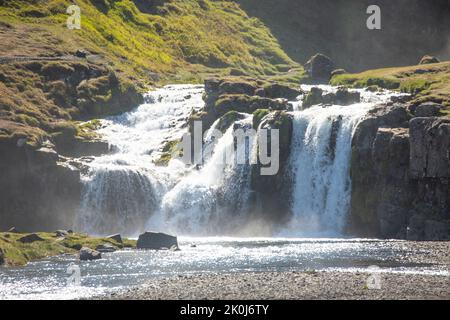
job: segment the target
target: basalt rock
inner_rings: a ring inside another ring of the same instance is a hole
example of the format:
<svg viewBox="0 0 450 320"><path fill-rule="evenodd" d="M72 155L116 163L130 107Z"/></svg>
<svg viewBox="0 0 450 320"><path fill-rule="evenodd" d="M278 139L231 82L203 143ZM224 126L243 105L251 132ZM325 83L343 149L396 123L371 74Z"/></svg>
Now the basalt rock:
<svg viewBox="0 0 450 320"><path fill-rule="evenodd" d="M406 105L380 105L368 114L357 127L352 143L352 155L351 172L352 188L351 211L349 222L349 231L355 235L416 240L442 240L449 239L450 204L449 161L450 140L449 119L443 118L411 118Z"/></svg>
<svg viewBox="0 0 450 320"><path fill-rule="evenodd" d="M79 259L82 261L87 261L98 260L102 258L102 257L101 253L95 250L85 247L82 247L79 253Z"/></svg>
<svg viewBox="0 0 450 320"><path fill-rule="evenodd" d="M270 136L270 131L275 129L279 130L279 164L278 171L274 174L263 174L261 169L267 166L260 163L252 166L252 173L251 186L255 193L255 206L254 211L258 218L279 223L288 218L289 208L289 199L291 183L289 174L288 161L290 154L293 129L293 120L291 115L281 111L276 111L264 116L258 130L268 130ZM269 137L267 149L273 157L274 155ZM259 144L258 149L262 147Z"/></svg>
<svg viewBox="0 0 450 320"><path fill-rule="evenodd" d="M416 117L433 117L438 116L441 110L442 109L443 109L442 105L432 102L427 102L421 104L415 108L415 112L414 113Z"/></svg>
<svg viewBox="0 0 450 320"><path fill-rule="evenodd" d="M322 54L316 54L305 64L305 68L309 75L311 79L314 83L320 83L327 84L331 78L331 74L335 68L333 61L329 57Z"/></svg>
<svg viewBox="0 0 450 320"><path fill-rule="evenodd" d="M174 246L178 247L177 237L162 233L148 232L144 232L146 233L140 235L137 242L137 249L147 249L156 250L169 249Z"/></svg>
<svg viewBox="0 0 450 320"><path fill-rule="evenodd" d="M310 107L314 105L322 104L329 105L341 105L345 106L360 102L361 98L359 92L354 91L350 91L346 88L340 88L334 93L330 92L325 94L321 88L313 87L309 93L305 96L302 107L305 109Z"/></svg>

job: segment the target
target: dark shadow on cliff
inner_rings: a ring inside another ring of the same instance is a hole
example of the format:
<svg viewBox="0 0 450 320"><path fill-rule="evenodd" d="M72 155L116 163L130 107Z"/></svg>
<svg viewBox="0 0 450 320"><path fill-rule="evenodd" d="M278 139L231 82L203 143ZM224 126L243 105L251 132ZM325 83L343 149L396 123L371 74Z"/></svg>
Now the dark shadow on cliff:
<svg viewBox="0 0 450 320"><path fill-rule="evenodd" d="M416 64L424 54L438 54L441 60L450 59L450 51L447 36L450 32L450 3L446 0L425 1L417 0L381 0L375 1L367 0L236 0L250 16L259 17L271 30L289 56L300 63L305 63L309 57L318 52L328 55L335 61L337 66L342 67L352 72L375 68ZM369 30L366 26L366 21L369 16L366 12L368 6L375 4L381 7L382 30Z"/></svg>

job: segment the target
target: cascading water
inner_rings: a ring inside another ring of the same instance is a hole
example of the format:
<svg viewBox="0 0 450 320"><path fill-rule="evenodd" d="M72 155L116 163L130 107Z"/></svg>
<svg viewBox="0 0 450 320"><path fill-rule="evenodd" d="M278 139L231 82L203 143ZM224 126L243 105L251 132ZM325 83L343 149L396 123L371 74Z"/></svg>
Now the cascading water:
<svg viewBox="0 0 450 320"><path fill-rule="evenodd" d="M184 235L237 235L250 221L250 211L252 201L251 178L252 171L250 163L238 164L236 158L244 155L248 158L256 153L255 138L249 137L246 145L237 147L233 131L236 127L251 128L252 116L243 114L218 140L210 140L218 122L207 132L205 140L213 153L202 166L188 166L178 160L171 161L168 167L158 167L153 163L161 154L161 149L165 142L179 139L187 132L186 121L192 109L198 110L203 107L203 86L177 85L150 92L147 97L148 102L131 112L103 121L104 127L98 132L114 147L115 153L96 158L89 165L89 172L83 178L84 185L82 203L77 228L93 234L103 234L117 232L133 236L149 228ZM292 219L281 234L297 235L339 235L343 229L349 206L351 186L349 175L352 136L357 123L376 102L386 101L391 94L378 94L361 91L363 102L349 106L315 106L301 112L301 102L294 102L294 128L289 165L292 181ZM223 161L231 153L234 157L232 161ZM324 85L322 89L331 91L336 89Z"/></svg>

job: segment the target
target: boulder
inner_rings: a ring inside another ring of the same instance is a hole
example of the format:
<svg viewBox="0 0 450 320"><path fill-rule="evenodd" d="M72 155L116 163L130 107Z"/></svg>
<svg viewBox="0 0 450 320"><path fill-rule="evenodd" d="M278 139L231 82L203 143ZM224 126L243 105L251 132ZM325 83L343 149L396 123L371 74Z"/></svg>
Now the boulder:
<svg viewBox="0 0 450 320"><path fill-rule="evenodd" d="M239 82L229 81L225 81L220 84L218 88L219 92L219 94L237 94L254 95L256 88L255 86L248 82L244 82L238 81Z"/></svg>
<svg viewBox="0 0 450 320"><path fill-rule="evenodd" d="M350 91L346 88L338 88L338 89L335 95L334 104L341 105L345 106L353 104L358 103L361 101L360 93L358 92L352 92Z"/></svg>
<svg viewBox="0 0 450 320"><path fill-rule="evenodd" d="M415 112L415 116L418 117L431 117L438 116L442 107L441 105L433 102L425 102L427 103L423 103L416 107Z"/></svg>
<svg viewBox="0 0 450 320"><path fill-rule="evenodd" d="M57 230L56 232L55 230L55 235L58 237L67 237L69 234L69 232L65 230Z"/></svg>
<svg viewBox="0 0 450 320"><path fill-rule="evenodd" d="M420 60L419 64L421 65L426 64L440 63L440 60L434 56L426 55Z"/></svg>
<svg viewBox="0 0 450 320"><path fill-rule="evenodd" d="M39 241L43 241L45 240L38 235L34 233L27 235L18 239L19 242L25 243L30 244L28 243L33 243Z"/></svg>
<svg viewBox="0 0 450 320"><path fill-rule="evenodd" d="M170 248L174 246L178 247L177 237L162 233L149 232L145 232L139 236L137 243L137 249L145 249L160 250Z"/></svg>
<svg viewBox="0 0 450 320"><path fill-rule="evenodd" d="M106 238L116 241L118 243L123 243L122 238L120 234L113 234L115 235L111 235Z"/></svg>
<svg viewBox="0 0 450 320"><path fill-rule="evenodd" d="M270 84L256 90L255 93L256 95L273 99L280 98L284 98L291 101L294 100L304 92L299 88L294 88L290 86L276 83L274 84Z"/></svg>
<svg viewBox="0 0 450 320"><path fill-rule="evenodd" d="M11 233L21 233L16 227L12 227L6 232Z"/></svg>
<svg viewBox="0 0 450 320"><path fill-rule="evenodd" d="M316 54L305 64L305 68L309 75L311 79L314 83L323 83L327 84L331 78L331 74L335 68L333 61L329 57L322 54Z"/></svg>
<svg viewBox="0 0 450 320"><path fill-rule="evenodd" d="M117 250L113 245L109 244L101 244L97 246L95 250L101 253L108 253L115 252Z"/></svg>
<svg viewBox="0 0 450 320"><path fill-rule="evenodd" d="M102 257L101 253L95 250L85 247L82 247L79 253L79 259L82 261L88 261L101 259Z"/></svg>
<svg viewBox="0 0 450 320"><path fill-rule="evenodd" d="M310 91L305 97L303 101L302 108L305 109L311 107L311 106L323 103L323 97L322 99L323 91L321 88L313 87Z"/></svg>

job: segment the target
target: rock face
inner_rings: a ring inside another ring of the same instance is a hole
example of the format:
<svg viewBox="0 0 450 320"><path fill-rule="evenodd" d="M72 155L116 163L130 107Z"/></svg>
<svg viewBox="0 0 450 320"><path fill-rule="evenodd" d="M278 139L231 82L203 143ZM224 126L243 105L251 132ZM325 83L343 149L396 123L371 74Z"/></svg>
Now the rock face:
<svg viewBox="0 0 450 320"><path fill-rule="evenodd" d="M326 84L329 82L332 73L335 69L334 63L329 57L322 54L316 54L305 64L305 68L314 83L322 83Z"/></svg>
<svg viewBox="0 0 450 320"><path fill-rule="evenodd" d="M288 217L289 210L290 180L289 169L287 165L290 153L293 130L293 118L285 112L277 111L268 114L262 120L258 130L264 129L270 131L275 129L279 130L279 171L274 175L262 175L261 170L264 166L260 164L252 165L252 171L251 186L255 193L255 212L258 216L263 218L267 221L271 221L279 223ZM268 149L272 151L272 147L269 142Z"/></svg>
<svg viewBox="0 0 450 320"><path fill-rule="evenodd" d="M82 261L89 261L101 259L102 257L101 253L95 250L85 247L82 247L79 253L79 259Z"/></svg>
<svg viewBox="0 0 450 320"><path fill-rule="evenodd" d="M51 146L37 147L19 143L16 139L0 140L0 152L1 156L0 167L2 174L0 181L0 206L2 210L0 222L0 229L6 230L12 225L25 232L35 230L50 231L61 228L67 228L71 227L78 208L81 190L79 170L64 162L59 161L58 155Z"/></svg>
<svg viewBox="0 0 450 320"><path fill-rule="evenodd" d="M349 231L354 234L378 237L417 240L438 240L450 239L450 199L449 142L450 136L449 123L450 119L440 118L411 118L406 105L394 104L380 106L372 111L357 127L352 144L352 162L351 167L352 193L351 214L349 224Z"/></svg>
<svg viewBox="0 0 450 320"><path fill-rule="evenodd" d="M137 246L138 249L149 249L154 250L169 249L174 246L178 247L177 237L162 233L148 232L144 232L146 233L140 235L138 239Z"/></svg>
<svg viewBox="0 0 450 320"><path fill-rule="evenodd" d="M323 104L337 105L341 105L345 106L360 102L361 98L359 92L354 92L350 91L346 88L340 88L334 93L330 93L324 94L323 90L317 87L313 87L309 93L305 97L302 105L303 109L309 108L314 105Z"/></svg>

